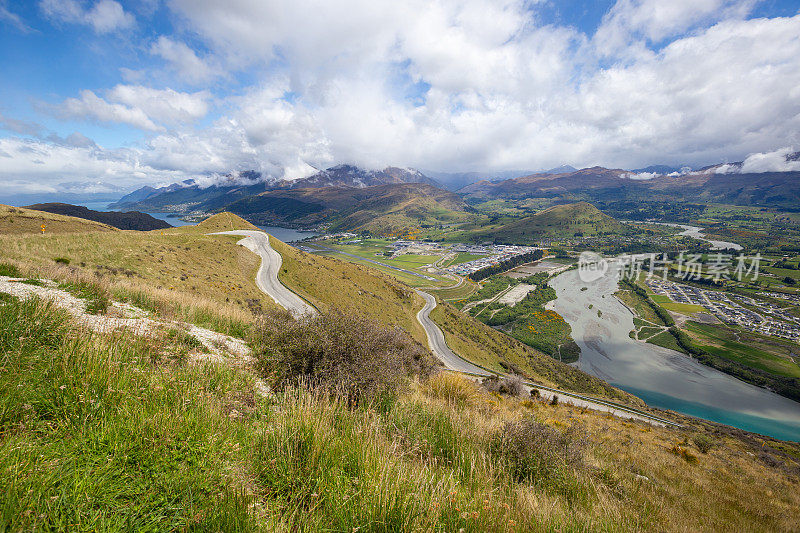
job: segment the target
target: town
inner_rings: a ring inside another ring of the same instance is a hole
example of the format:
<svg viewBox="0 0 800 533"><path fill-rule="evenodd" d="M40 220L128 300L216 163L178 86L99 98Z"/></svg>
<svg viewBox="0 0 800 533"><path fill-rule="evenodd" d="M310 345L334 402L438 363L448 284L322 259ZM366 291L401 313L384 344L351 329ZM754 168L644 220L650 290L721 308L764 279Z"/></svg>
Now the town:
<svg viewBox="0 0 800 533"><path fill-rule="evenodd" d="M745 296L714 291L677 283L654 277L646 278L647 285L655 294L667 296L676 303L692 304L702 306L722 322L739 326L747 330L761 334L789 339L795 341L800 340L800 321L782 309L772 304Z"/></svg>

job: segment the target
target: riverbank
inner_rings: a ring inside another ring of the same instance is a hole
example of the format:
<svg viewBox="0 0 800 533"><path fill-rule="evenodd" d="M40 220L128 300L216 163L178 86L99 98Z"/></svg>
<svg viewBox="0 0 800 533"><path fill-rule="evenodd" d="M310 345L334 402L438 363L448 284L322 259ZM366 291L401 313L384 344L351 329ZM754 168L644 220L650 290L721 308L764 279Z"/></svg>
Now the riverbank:
<svg viewBox="0 0 800 533"><path fill-rule="evenodd" d="M650 405L673 410L683 413L784 439L800 441L800 404L764 389L746 383L706 366L676 351L631 339L628 335L634 328L633 313L613 295L618 288L616 270L611 267L605 276L591 283L583 283L575 270L566 272L549 281L558 297L549 305L571 325L573 338L581 349L581 356L574 366L638 396Z"/></svg>

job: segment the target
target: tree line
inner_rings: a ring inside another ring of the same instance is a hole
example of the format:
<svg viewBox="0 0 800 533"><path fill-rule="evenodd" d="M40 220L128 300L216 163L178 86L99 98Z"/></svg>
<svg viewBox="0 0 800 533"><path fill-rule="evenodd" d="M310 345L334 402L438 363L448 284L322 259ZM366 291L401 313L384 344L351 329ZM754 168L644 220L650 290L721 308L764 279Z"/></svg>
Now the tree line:
<svg viewBox="0 0 800 533"><path fill-rule="evenodd" d="M538 260L543 257L543 250L536 250L512 257L503 261L495 265L488 266L471 273L468 277L473 281L480 281L492 275L504 272L522 264Z"/></svg>

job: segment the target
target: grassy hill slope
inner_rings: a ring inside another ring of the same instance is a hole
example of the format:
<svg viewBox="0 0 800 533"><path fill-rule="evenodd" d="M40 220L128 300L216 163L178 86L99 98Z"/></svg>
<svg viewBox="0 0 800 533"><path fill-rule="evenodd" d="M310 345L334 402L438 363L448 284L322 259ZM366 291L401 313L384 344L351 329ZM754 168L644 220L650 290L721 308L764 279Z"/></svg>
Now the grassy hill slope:
<svg viewBox="0 0 800 533"><path fill-rule="evenodd" d="M257 365L230 354L206 358L186 347L178 335L139 336L133 332L93 333L50 304L38 301L20 302L5 294L0 300L0 491L4 496L0 514L0 530L149 531L371 531L796 531L800 525L800 446L677 415L684 428L655 427L579 408L493 394L450 372L406 381L377 401L354 402L329 391L289 388L270 392L265 386L273 353L286 347L267 344L268 337L250 336ZM36 269L59 281L82 276L121 294L134 283L149 298L171 297L186 306L185 318L222 314L249 290L237 287L209 292L199 309L190 284L156 290L167 272L193 271L198 279L253 278L257 256L236 245L237 236L205 236L206 232L248 227L239 217L222 213L197 226L145 233L127 231L73 235L0 235L0 247L32 275ZM281 279L324 309L337 305L404 327L421 304L403 285L355 264L304 254L272 240L285 261ZM600 382L536 352L444 305L433 311L453 346L488 366L529 368L532 376L547 384L610 395L615 391L595 389ZM310 337L297 346L348 354L333 342L317 346L314 324L295 330ZM102 257L111 264L136 264L139 274L81 264L79 257ZM74 257L68 267L51 261L56 252ZM340 339L362 340L345 324ZM362 365L373 363L368 348ZM152 306L156 314L170 307Z"/></svg>
<svg viewBox="0 0 800 533"><path fill-rule="evenodd" d="M299 226L313 226L321 224L330 224L332 229L352 231L370 230L376 233L389 232L425 224L448 223L466 221L472 216L467 205L456 195L428 184L412 183L408 184L394 184L360 188L344 188L332 187L273 190L254 196L243 198L228 205L224 208L256 222L267 224L275 223Z"/></svg>
<svg viewBox="0 0 800 533"><path fill-rule="evenodd" d="M9 206L0 204L0 235L25 234L41 234L41 226L46 225L45 234L54 234L96 232L114 232L118 229L106 224L69 216L28 209Z"/></svg>
<svg viewBox="0 0 800 533"><path fill-rule="evenodd" d="M499 243L506 243L523 244L536 241L542 238L561 238L610 234L622 235L633 233L632 229L602 212L591 204L584 202L577 202L569 204L557 205L535 214L504 224L476 230L470 233L476 238L491 239Z"/></svg>
<svg viewBox="0 0 800 533"><path fill-rule="evenodd" d="M232 229L254 229L252 225L234 215L219 214L198 225L145 232L111 230L38 235L32 234L0 234L0 246L3 250L3 259L12 261L31 273L45 276L83 278L99 281L114 290L123 291L139 299L152 298L170 303L177 311L188 306L202 307L243 320L253 319L247 310L251 306L267 309L276 305L258 289L254 280L260 261L256 255L235 243L240 238L229 236L205 236L208 232ZM81 226L92 228L98 223L83 221ZM54 258L69 261L68 265L54 262ZM71 221L73 231L79 228Z"/></svg>
<svg viewBox="0 0 800 533"><path fill-rule="evenodd" d="M736 531L796 531L799 525L798 446L693 422L683 429L653 427L578 408L490 394L460 377L444 374L399 388L389 402L352 404L318 390L290 388L278 394L266 393L258 370L233 359L164 358L164 352L180 353L183 348L172 339L91 333L48 304L11 299L0 301L0 352L5 357L0 378L0 489L3 495L0 528L12 531L375 531Z"/></svg>
<svg viewBox="0 0 800 533"><path fill-rule="evenodd" d="M373 269L334 258L304 253L272 237L269 242L282 256L284 262L278 277L282 282L319 309L324 311L335 307L345 311L355 312L387 324L400 326L421 344L427 347L427 340L423 329L416 320L416 313L423 305L422 299L408 287Z"/></svg>

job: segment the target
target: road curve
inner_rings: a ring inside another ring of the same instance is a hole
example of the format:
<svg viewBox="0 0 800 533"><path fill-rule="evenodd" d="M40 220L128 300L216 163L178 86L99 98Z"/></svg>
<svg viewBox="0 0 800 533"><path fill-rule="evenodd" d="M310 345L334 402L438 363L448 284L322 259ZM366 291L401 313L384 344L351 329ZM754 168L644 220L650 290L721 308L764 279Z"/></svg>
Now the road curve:
<svg viewBox="0 0 800 533"><path fill-rule="evenodd" d="M483 376L489 376L491 373L465 360L456 354L448 347L441 329L430 319L429 314L437 306L435 297L423 291L416 290L417 293L424 298L425 304L421 310L417 313L417 319L424 329L427 335L429 347L433 353L448 369Z"/></svg>
<svg viewBox="0 0 800 533"><path fill-rule="evenodd" d="M427 335L430 349L438 359L440 359L447 369L483 377L493 375L504 376L486 370L465 360L453 352L447 345L442 331L429 317L430 312L437 306L435 297L423 291L415 291L425 299L425 305L417 314L417 319L423 327ZM584 407L595 410L606 412L616 417L637 420L661 426L681 426L669 420L611 402L593 398L528 382L523 382L523 389L526 394L533 388L539 389L539 394L543 399L552 400L552 396L560 396L562 402L578 407Z"/></svg>
<svg viewBox="0 0 800 533"><path fill-rule="evenodd" d="M260 267L256 275L256 283L259 289L273 299L277 304L286 309L296 317L317 315L316 309L286 287L278 279L278 275L282 262L282 256L270 246L269 237L265 232L252 230L234 230L224 232L212 233L212 235L236 235L246 237L236 243L244 246L260 256L262 260Z"/></svg>

